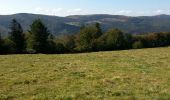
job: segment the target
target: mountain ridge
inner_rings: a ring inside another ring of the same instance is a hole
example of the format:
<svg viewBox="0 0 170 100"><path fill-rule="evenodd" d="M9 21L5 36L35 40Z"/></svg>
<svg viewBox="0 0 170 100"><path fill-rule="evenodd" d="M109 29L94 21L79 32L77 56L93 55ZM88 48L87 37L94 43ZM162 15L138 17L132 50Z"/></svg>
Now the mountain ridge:
<svg viewBox="0 0 170 100"><path fill-rule="evenodd" d="M10 21L14 18L23 26L24 31L29 30L29 26L32 22L33 20L38 19L38 18L42 20L47 27L48 27L50 32L55 35L59 35L72 34L77 33L82 25L91 24L98 22L101 23L102 28L105 32L108 28L118 28L122 30L123 32L127 33L136 34L140 33L157 32L163 32L170 31L170 15L163 14L159 15L151 16L131 16L117 15L101 14L81 15L72 15L64 17L47 15L38 14L22 13L17 13L19 14L5 15L0 15L0 33L5 36L6 35L8 34L9 30Z"/></svg>

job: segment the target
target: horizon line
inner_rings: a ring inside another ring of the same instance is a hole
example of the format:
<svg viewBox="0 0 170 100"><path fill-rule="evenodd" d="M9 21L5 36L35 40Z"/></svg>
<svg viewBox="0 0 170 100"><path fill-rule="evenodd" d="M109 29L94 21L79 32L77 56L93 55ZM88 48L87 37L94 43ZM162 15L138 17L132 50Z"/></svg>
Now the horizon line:
<svg viewBox="0 0 170 100"><path fill-rule="evenodd" d="M76 16L86 16L99 15L107 15L120 16L134 17L138 17L151 16L155 16L166 15L170 15L168 14L157 14L153 15L155 14L151 15L135 15L137 16L131 15L126 15L112 14L101 13L87 14L78 14L72 15L62 16L52 15L48 14L34 13L21 13L23 12L19 13L7 14L0 14L0 16L6 16L13 15L22 14L26 14L39 15L50 16L63 17Z"/></svg>

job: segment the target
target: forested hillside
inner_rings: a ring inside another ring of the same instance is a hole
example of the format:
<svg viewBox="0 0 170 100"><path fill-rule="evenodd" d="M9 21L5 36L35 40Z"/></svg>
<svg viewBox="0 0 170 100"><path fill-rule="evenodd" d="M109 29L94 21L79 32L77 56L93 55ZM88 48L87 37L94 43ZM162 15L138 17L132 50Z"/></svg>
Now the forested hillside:
<svg viewBox="0 0 170 100"><path fill-rule="evenodd" d="M56 35L73 34L77 33L82 25L90 24L98 22L101 24L103 31L105 31L112 27L120 29L124 32L126 33L135 34L151 32L165 32L170 31L170 16L168 15L147 16L135 17L124 16L116 15L101 15L103 14L95 15L79 15L63 17L52 16L42 15L33 14L19 13L21 14L7 15L0 15L0 33L4 36L6 36L9 31L10 20L11 21L14 17L22 26L24 31L28 30L30 25L34 19L40 18L46 25L52 34Z"/></svg>
<svg viewBox="0 0 170 100"><path fill-rule="evenodd" d="M47 54L56 53L74 53L83 52L104 51L120 50L133 49L148 48L159 47L170 46L170 32L161 32L151 33L140 35L128 34L119 29L115 28L110 28L106 31L103 31L101 27L100 23L98 23L87 25L82 26L77 34L60 36L56 36L51 33L45 23L42 22L41 19L35 19L30 25L29 30L26 31L28 32L24 32L22 26L17 20L13 19L10 24L9 26L10 30L9 35L6 37L0 37L0 54L8 54L35 53L43 53Z"/></svg>

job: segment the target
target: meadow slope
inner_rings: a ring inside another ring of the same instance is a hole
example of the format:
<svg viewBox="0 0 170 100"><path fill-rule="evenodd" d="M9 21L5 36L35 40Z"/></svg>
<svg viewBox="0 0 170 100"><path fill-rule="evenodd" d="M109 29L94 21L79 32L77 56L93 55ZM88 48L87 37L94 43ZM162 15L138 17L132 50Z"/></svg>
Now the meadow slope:
<svg viewBox="0 0 170 100"><path fill-rule="evenodd" d="M150 100L163 100L170 99L170 47L165 48L155 48L151 49L131 50L120 51L106 52L86 53L80 54L71 54L49 55L38 54L36 55L0 55L0 100L37 100L97 100L112 100L116 99L135 100Z"/></svg>

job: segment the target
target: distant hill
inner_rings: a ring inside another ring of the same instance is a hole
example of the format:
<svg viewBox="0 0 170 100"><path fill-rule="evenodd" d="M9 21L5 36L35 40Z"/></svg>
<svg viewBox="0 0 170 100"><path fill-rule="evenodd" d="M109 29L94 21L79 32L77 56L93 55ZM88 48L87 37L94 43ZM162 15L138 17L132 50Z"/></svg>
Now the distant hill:
<svg viewBox="0 0 170 100"><path fill-rule="evenodd" d="M46 24L50 31L52 33L56 35L73 34L79 31L80 27L85 24L92 24L96 22L102 23L101 24L104 31L105 31L109 28L113 27L114 28L118 28L127 33L135 34L138 33L157 32L161 32L170 31L170 15L165 15L149 16L131 17L127 16L115 15L107 15L103 14L89 15L76 15L64 17L53 16L43 15L34 14L20 13L21 14L7 15L0 15L0 33L4 34L2 35L7 35L9 31L9 27L10 21L14 18L18 20L21 24L23 27L24 31L28 30L30 25L34 19L40 18Z"/></svg>

